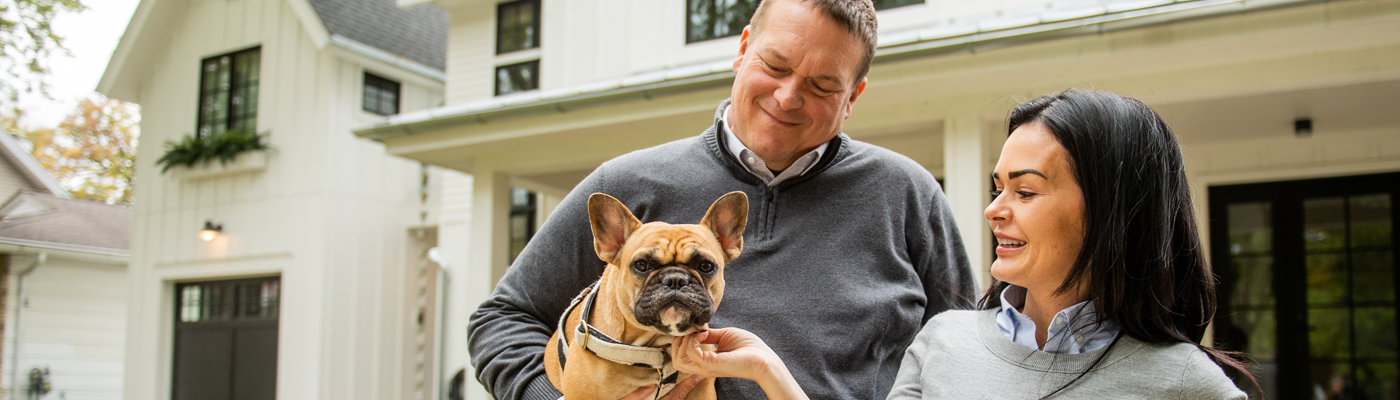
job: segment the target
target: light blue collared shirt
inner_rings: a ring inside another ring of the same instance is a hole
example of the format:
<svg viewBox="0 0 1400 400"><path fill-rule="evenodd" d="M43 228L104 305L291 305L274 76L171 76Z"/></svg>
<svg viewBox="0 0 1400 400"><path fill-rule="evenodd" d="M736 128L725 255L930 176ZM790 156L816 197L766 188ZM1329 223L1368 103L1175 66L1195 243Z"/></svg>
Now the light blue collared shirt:
<svg viewBox="0 0 1400 400"><path fill-rule="evenodd" d="M788 168L775 176L771 170L766 166L766 162L743 144L732 131L728 121L729 112L732 106L726 106L725 110L721 115L721 125L725 143L732 155L753 175L763 180L770 188L788 179L803 175L818 163L828 146L828 143L823 143L813 150L803 155Z"/></svg>
<svg viewBox="0 0 1400 400"><path fill-rule="evenodd" d="M1003 335L1013 342L1026 348L1060 354L1076 354L1097 350L1110 344L1120 332L1120 328L1113 322L1106 320L1099 324L1092 301L1086 301L1075 304L1056 313L1047 331L1047 339L1043 349L1038 348L1035 336L1036 326L1031 319L1018 311L1025 303L1026 289L1012 284L1001 293L1001 307L996 316L997 325Z"/></svg>

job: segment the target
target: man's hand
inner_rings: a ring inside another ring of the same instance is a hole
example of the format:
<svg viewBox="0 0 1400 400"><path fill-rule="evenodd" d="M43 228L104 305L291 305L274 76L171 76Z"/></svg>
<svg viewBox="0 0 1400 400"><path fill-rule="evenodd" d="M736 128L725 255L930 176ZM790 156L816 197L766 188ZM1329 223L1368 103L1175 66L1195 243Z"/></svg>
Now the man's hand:
<svg viewBox="0 0 1400 400"><path fill-rule="evenodd" d="M664 400L678 400L685 399L688 395L705 377L700 375L694 375L686 379L676 383L675 387L661 399ZM655 385L649 385L640 388L633 392L618 400L645 400L653 398L655 391Z"/></svg>

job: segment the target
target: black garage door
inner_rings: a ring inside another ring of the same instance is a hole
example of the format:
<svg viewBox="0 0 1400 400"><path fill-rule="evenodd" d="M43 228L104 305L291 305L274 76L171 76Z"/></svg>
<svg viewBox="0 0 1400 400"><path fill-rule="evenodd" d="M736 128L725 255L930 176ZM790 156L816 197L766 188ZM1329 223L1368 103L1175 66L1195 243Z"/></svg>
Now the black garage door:
<svg viewBox="0 0 1400 400"><path fill-rule="evenodd" d="M278 316L280 293L280 277L178 284L176 288L176 305L173 400L271 400L275 398L277 362Z"/></svg>

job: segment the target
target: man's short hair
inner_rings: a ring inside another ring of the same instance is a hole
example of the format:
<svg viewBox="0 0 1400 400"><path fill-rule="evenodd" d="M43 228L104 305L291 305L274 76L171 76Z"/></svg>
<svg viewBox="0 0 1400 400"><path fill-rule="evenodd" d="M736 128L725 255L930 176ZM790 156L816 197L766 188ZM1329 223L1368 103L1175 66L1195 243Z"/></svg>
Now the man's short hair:
<svg viewBox="0 0 1400 400"><path fill-rule="evenodd" d="M878 23L874 6L871 0L784 0L788 1L799 1L808 3L847 28L848 33L858 38L863 42L865 49L863 57L859 65L853 85L858 85L862 79L868 74L877 43L877 35ZM768 5L776 0L761 0L749 22L755 35L760 29L760 24Z"/></svg>

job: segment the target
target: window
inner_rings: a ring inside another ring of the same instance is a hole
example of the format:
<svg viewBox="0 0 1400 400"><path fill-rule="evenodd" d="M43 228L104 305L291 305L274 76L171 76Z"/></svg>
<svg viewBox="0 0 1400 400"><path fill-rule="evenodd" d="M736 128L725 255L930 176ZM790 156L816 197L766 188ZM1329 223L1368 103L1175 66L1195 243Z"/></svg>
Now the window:
<svg viewBox="0 0 1400 400"><path fill-rule="evenodd" d="M540 17L540 0L520 0L498 4L496 55L539 47Z"/></svg>
<svg viewBox="0 0 1400 400"><path fill-rule="evenodd" d="M201 137L237 129L255 130L256 126L260 61L260 48L255 48L209 58L202 60L198 122L196 136Z"/></svg>
<svg viewBox="0 0 1400 400"><path fill-rule="evenodd" d="M512 187L510 192L511 200L508 228L510 252L510 262L513 263L535 232L536 206L536 195L524 189Z"/></svg>
<svg viewBox="0 0 1400 400"><path fill-rule="evenodd" d="M687 0L687 25L686 42L690 43L738 35L749 22L757 6L761 0Z"/></svg>
<svg viewBox="0 0 1400 400"><path fill-rule="evenodd" d="M874 7L878 10L881 10L898 7L917 4L923 4L926 0L873 0Z"/></svg>
<svg viewBox="0 0 1400 400"><path fill-rule="evenodd" d="M539 60L535 60L521 63L497 67L496 71L495 88L495 94L499 96L512 93L537 89L538 88Z"/></svg>
<svg viewBox="0 0 1400 400"><path fill-rule="evenodd" d="M366 72L364 76L363 91L363 111L384 115L393 115L399 113L400 83L389 80Z"/></svg>

